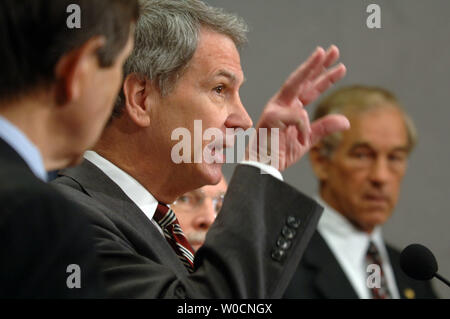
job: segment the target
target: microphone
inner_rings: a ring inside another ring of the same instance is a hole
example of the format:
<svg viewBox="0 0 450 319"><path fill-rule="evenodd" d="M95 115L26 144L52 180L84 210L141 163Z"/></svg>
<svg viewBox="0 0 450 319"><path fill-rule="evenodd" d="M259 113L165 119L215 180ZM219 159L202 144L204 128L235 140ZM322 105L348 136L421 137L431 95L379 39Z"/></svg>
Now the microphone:
<svg viewBox="0 0 450 319"><path fill-rule="evenodd" d="M429 249L422 245L418 244L411 244L404 249L401 253L400 258L400 266L405 274L414 279L419 280L429 280L435 277L443 282L450 287L450 282L446 279L437 273L438 269L438 265L434 255Z"/></svg>

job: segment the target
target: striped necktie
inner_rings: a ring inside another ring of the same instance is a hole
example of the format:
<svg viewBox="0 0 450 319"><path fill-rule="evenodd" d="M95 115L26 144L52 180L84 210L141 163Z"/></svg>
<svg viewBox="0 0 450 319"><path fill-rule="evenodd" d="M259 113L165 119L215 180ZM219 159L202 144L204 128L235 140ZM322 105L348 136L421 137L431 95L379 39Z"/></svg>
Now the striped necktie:
<svg viewBox="0 0 450 319"><path fill-rule="evenodd" d="M170 209L167 205L162 203L158 203L155 214L153 218L158 224L161 228L167 241L174 250L181 262L185 265L189 272L194 272L194 254L193 250L191 246L188 242L172 209Z"/></svg>
<svg viewBox="0 0 450 319"><path fill-rule="evenodd" d="M392 297L389 291L382 265L381 255L380 255L378 250L374 243L371 241L368 248L366 258L367 264L375 264L379 266L380 270L380 288L374 287L370 289L373 299L391 299Z"/></svg>

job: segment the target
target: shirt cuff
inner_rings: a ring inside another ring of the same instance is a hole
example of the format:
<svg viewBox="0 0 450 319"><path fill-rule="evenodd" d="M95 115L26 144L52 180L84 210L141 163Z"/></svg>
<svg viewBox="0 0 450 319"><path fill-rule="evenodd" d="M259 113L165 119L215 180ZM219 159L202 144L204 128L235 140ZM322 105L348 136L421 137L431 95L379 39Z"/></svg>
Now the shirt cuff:
<svg viewBox="0 0 450 319"><path fill-rule="evenodd" d="M245 161L245 160L240 162L240 164L253 166L258 168L261 170L261 174L269 174L278 179L281 181L284 181L282 175L280 171L274 167L270 165L259 162L253 161Z"/></svg>

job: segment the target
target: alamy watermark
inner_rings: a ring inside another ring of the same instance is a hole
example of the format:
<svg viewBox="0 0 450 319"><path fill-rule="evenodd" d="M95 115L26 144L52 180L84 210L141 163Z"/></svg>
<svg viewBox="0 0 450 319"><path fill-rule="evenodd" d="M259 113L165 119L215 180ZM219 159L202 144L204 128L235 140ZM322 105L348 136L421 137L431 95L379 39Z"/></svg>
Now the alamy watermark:
<svg viewBox="0 0 450 319"><path fill-rule="evenodd" d="M370 13L367 18L366 21L367 28L372 29L378 29L382 28L381 23L381 7L377 4L369 4L366 9L366 13Z"/></svg>
<svg viewBox="0 0 450 319"><path fill-rule="evenodd" d="M66 280L66 284L69 289L80 288L81 288L81 269L79 265L75 264L71 264L67 266L66 271L66 272L70 274L67 278Z"/></svg>
<svg viewBox="0 0 450 319"><path fill-rule="evenodd" d="M66 24L69 29L80 29L81 27L81 9L79 5L75 4L71 4L67 6L66 11L69 14L66 20Z"/></svg>
<svg viewBox="0 0 450 319"><path fill-rule="evenodd" d="M370 274L367 278L366 282L366 286L370 289L377 288L381 288L381 269L380 265L376 264L369 264L366 269L366 272Z"/></svg>
<svg viewBox="0 0 450 319"><path fill-rule="evenodd" d="M171 154L171 158L173 162L177 164L184 163L200 163L204 162L208 164L217 163L236 163L243 159L260 162L279 168L279 128L270 128L270 130L263 128L258 129L250 128L244 131L243 129L226 128L224 132L217 128L208 128L203 131L202 120L194 120L194 125L193 138L191 135L191 131L186 128L180 127L173 130L171 136L171 141L179 141L172 147ZM249 142L247 149L246 144L247 138ZM207 146L203 146L205 141ZM223 153L226 148L226 154Z"/></svg>

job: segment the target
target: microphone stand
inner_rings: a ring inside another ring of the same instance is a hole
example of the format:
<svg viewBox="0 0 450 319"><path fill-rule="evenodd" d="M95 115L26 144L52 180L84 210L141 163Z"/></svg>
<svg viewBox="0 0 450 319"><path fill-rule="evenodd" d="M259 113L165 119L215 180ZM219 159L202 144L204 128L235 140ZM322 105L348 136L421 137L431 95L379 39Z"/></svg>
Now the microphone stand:
<svg viewBox="0 0 450 319"><path fill-rule="evenodd" d="M450 287L450 282L446 279L437 273L435 273L434 277L438 278L440 280L446 284L446 285Z"/></svg>

